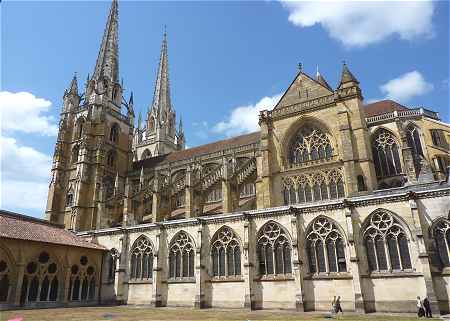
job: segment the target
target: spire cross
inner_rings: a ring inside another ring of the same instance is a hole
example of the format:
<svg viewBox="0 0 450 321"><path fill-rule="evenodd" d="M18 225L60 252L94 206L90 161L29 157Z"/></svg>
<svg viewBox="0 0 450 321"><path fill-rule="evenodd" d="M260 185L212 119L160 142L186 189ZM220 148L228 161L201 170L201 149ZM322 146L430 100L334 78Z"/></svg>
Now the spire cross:
<svg viewBox="0 0 450 321"><path fill-rule="evenodd" d="M300 63L302 62L298 63L298 69L300 73L302 70L302 63Z"/></svg>

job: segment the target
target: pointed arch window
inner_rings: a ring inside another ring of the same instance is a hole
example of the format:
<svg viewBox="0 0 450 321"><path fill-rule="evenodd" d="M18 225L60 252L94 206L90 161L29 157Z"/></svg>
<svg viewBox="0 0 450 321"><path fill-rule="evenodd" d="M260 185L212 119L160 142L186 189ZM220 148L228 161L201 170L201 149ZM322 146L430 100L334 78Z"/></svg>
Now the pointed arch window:
<svg viewBox="0 0 450 321"><path fill-rule="evenodd" d="M83 118L79 118L77 121L75 131L75 138L77 139L81 139L83 134L85 122Z"/></svg>
<svg viewBox="0 0 450 321"><path fill-rule="evenodd" d="M318 217L312 222L307 234L307 240L306 245L310 271L312 273L346 272L347 268L345 252L345 243L342 234L334 222L325 217Z"/></svg>
<svg viewBox="0 0 450 321"><path fill-rule="evenodd" d="M117 250L114 248L112 248L108 254L108 281L112 283L115 281L115 277L117 264L119 258L119 254Z"/></svg>
<svg viewBox="0 0 450 321"><path fill-rule="evenodd" d="M372 139L372 149L376 174L380 178L399 175L402 173L402 169L400 160L398 143L394 135L390 132L384 129L379 129L374 135Z"/></svg>
<svg viewBox="0 0 450 321"><path fill-rule="evenodd" d="M69 190L66 195L66 207L69 207L73 206L74 202L74 195L72 189L69 189Z"/></svg>
<svg viewBox="0 0 450 321"><path fill-rule="evenodd" d="M169 279L184 278L194 278L194 255L195 257L194 245L191 239L186 232L182 231L175 236L170 245L169 252Z"/></svg>
<svg viewBox="0 0 450 321"><path fill-rule="evenodd" d="M107 166L114 168L116 163L116 155L115 151L112 150L108 152L107 157Z"/></svg>
<svg viewBox="0 0 450 321"><path fill-rule="evenodd" d="M213 277L236 277L241 275L241 252L238 238L234 231L230 228L225 226L218 231L211 241L211 251L212 273Z"/></svg>
<svg viewBox="0 0 450 321"><path fill-rule="evenodd" d="M74 164L78 162L79 158L79 153L80 149L79 145L75 145L72 150L72 163Z"/></svg>
<svg viewBox="0 0 450 321"><path fill-rule="evenodd" d="M3 253L0 253L0 302L7 302L9 294L11 278L11 267L8 260L3 255Z"/></svg>
<svg viewBox="0 0 450 321"><path fill-rule="evenodd" d="M56 301L58 294L58 265L50 256L47 252L43 251L38 255L37 259L29 261L26 266L23 283L21 291L21 300L22 304L26 304L28 302L39 302Z"/></svg>
<svg viewBox="0 0 450 321"><path fill-rule="evenodd" d="M436 245L441 263L443 267L450 267L450 221L446 219L441 219L433 226L433 234Z"/></svg>
<svg viewBox="0 0 450 321"><path fill-rule="evenodd" d="M265 277L280 275L289 275L292 273L291 252L291 245L286 232L282 229L280 225L274 222L268 222L259 230L257 241L257 251L259 267L259 272L260 276Z"/></svg>
<svg viewBox="0 0 450 321"><path fill-rule="evenodd" d="M393 271L410 270L412 267L409 249L409 241L406 233L404 229L397 219L389 212L384 211L377 211L369 216L366 220L367 222L364 231L364 241L368 259L369 267L371 271Z"/></svg>
<svg viewBox="0 0 450 321"><path fill-rule="evenodd" d="M113 124L110 130L109 140L112 142L116 143L118 142L119 132L119 127L117 123Z"/></svg>
<svg viewBox="0 0 450 321"><path fill-rule="evenodd" d="M152 157L152 155L149 149L145 149L143 153L142 154L141 160L142 158L142 160L147 159Z"/></svg>
<svg viewBox="0 0 450 321"><path fill-rule="evenodd" d="M132 249L131 253L131 257L130 280L151 280L153 271L153 248L151 243L149 239L144 236L140 236L135 242Z"/></svg>
<svg viewBox="0 0 450 321"><path fill-rule="evenodd" d="M332 158L334 153L332 145L328 135L318 128L310 125L302 126L295 135L289 151L289 160L291 164L296 165L311 161L322 160L328 160Z"/></svg>

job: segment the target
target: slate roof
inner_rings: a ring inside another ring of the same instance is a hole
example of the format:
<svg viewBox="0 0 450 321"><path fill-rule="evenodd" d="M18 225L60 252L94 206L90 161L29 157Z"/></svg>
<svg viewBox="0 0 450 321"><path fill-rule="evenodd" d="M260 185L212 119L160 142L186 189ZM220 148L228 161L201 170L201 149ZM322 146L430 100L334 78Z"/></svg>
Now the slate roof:
<svg viewBox="0 0 450 321"><path fill-rule="evenodd" d="M72 232L64 229L63 226L49 222L45 220L31 217L24 215L3 210L0 210L0 238L5 238L39 242L78 247L87 248L98 250L107 250L102 246L90 242L76 235Z"/></svg>
<svg viewBox="0 0 450 321"><path fill-rule="evenodd" d="M179 151L173 152L172 153L138 161L133 163L133 169L136 170L140 169L143 165L144 168L152 167L158 164L162 163L178 161L182 160L189 159L195 156L199 156L221 151L227 149L250 144L258 142L260 138L260 132L255 132L253 133L247 134L203 145Z"/></svg>
<svg viewBox="0 0 450 321"><path fill-rule="evenodd" d="M389 113L395 111L401 111L408 110L408 108L392 100L382 100L369 104L365 105L365 109L366 117L370 117L386 113Z"/></svg>

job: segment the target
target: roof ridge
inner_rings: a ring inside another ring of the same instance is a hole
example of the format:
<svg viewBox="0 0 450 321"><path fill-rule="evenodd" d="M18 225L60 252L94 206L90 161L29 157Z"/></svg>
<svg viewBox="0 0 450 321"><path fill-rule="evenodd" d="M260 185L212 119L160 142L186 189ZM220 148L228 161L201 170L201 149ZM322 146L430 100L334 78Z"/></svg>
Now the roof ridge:
<svg viewBox="0 0 450 321"><path fill-rule="evenodd" d="M0 216L7 216L22 220L23 221L27 221L44 225L55 227L62 229L64 229L64 225L49 221L44 219L38 218L23 214L6 210L0 209Z"/></svg>

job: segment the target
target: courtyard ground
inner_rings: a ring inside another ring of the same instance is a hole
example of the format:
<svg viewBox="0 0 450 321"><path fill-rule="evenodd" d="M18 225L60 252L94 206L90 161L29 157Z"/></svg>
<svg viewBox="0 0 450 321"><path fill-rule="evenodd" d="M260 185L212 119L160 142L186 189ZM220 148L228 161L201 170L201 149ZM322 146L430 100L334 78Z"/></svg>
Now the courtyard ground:
<svg viewBox="0 0 450 321"><path fill-rule="evenodd" d="M291 320L330 320L328 313L298 313L294 311L267 311L263 310L257 311L209 309L200 310L184 308L156 308L129 306L116 306L114 307L93 307L71 308L43 309L6 311L0 312L0 321L21 318L25 321L98 321L102 320L125 321L144 321L167 320L180 320L184 321L193 320L212 320L216 321L237 320L247 321L248 320L270 320L274 321ZM394 314L368 314L364 315L351 313L348 313L338 317L339 320L352 321L362 321L366 320L385 321L417 321L417 316L410 314L406 315Z"/></svg>

